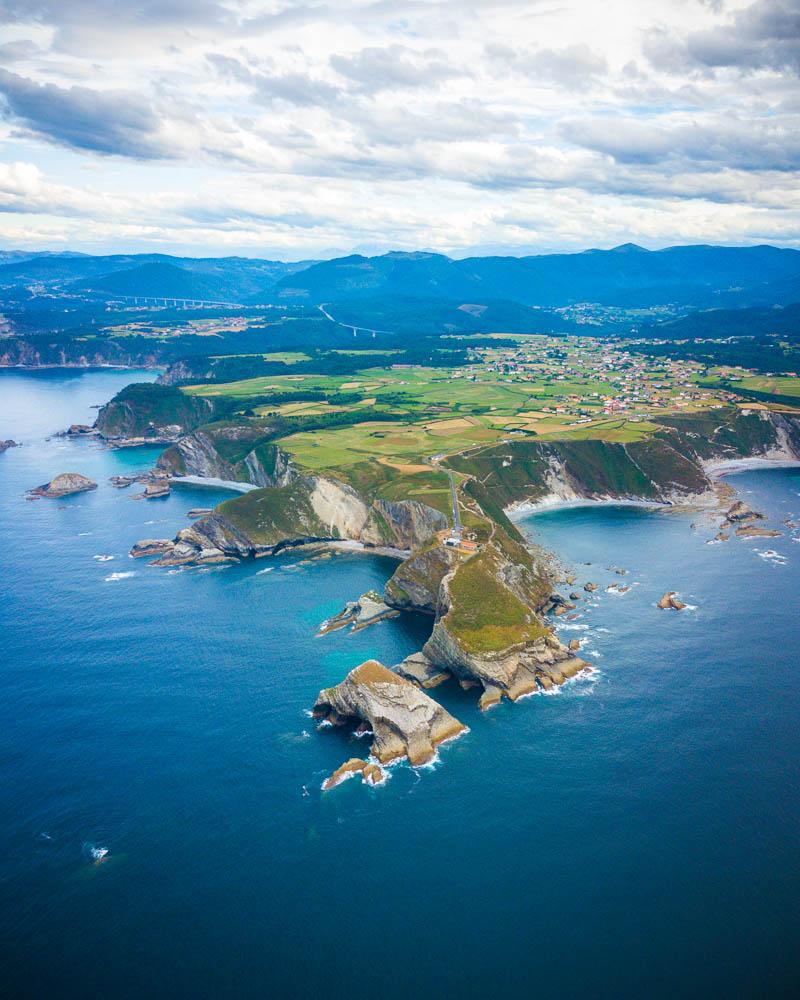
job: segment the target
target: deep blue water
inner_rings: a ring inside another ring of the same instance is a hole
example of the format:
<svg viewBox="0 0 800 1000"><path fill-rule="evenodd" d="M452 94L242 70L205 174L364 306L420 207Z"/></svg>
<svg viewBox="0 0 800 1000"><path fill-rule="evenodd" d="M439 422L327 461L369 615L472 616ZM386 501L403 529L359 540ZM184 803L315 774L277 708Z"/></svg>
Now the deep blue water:
<svg viewBox="0 0 800 1000"><path fill-rule="evenodd" d="M26 443L0 457L0 979L5 996L349 997L356 990L379 990L382 996L642 997L787 995L797 988L800 903L800 680L800 547L791 536L710 546L689 517L618 508L552 512L530 520L526 527L587 579L634 585L623 598L600 592L563 637L580 637L598 670L591 680L479 715L473 694L439 687L436 694L472 729L430 769L395 768L387 785L374 791L352 781L323 796L319 783L345 757L366 749L335 732L317 732L306 714L318 690L370 655L392 664L422 645L431 623L408 615L360 633L313 638L316 625L346 600L384 582L394 563L354 553L300 566L299 554L232 568L169 573L126 558L133 540L175 533L190 507L215 503L221 492L177 488L167 501L137 502L106 484L108 475L153 464L155 451L111 452L90 441L44 440L47 433L91 417L132 373L0 374L0 434ZM800 474L783 470L742 475L731 481L776 522L800 509ZM25 502L23 492L63 471L82 471L101 483L97 491L60 501ZM680 591L696 610L659 612L653 604L667 588ZM108 860L97 868L87 857L88 844L108 848ZM630 570L623 579L605 569L612 564Z"/></svg>

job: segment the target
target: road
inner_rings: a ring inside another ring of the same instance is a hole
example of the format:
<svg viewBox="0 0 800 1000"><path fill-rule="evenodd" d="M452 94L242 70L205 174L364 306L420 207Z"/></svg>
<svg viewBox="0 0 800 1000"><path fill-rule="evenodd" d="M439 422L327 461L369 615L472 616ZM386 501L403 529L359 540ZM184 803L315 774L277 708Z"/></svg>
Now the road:
<svg viewBox="0 0 800 1000"><path fill-rule="evenodd" d="M110 293L99 290L87 289L88 292L113 300L119 299L144 305L151 303L165 306L196 308L220 308L266 310L276 308L271 305L249 305L238 303L166 296L130 295L115 293Z"/></svg>
<svg viewBox="0 0 800 1000"><path fill-rule="evenodd" d="M392 331L356 326L350 323L344 323L335 319L327 310L324 303L318 305L318 308L327 319L335 324L340 325L353 330L354 336L359 331L372 334L392 334Z"/></svg>
<svg viewBox="0 0 800 1000"><path fill-rule="evenodd" d="M461 535L462 527L458 503L455 477L453 472L449 471L447 473L450 482L453 516L453 534Z"/></svg>

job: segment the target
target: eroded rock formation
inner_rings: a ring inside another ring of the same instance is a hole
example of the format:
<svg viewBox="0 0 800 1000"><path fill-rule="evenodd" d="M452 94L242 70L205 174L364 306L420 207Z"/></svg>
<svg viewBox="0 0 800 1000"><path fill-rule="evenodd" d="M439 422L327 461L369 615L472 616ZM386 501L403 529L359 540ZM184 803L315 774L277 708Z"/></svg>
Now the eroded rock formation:
<svg viewBox="0 0 800 1000"><path fill-rule="evenodd" d="M55 477L50 482L29 490L27 494L31 497L58 498L82 492L96 489L98 484L87 477L77 473L64 473Z"/></svg>
<svg viewBox="0 0 800 1000"><path fill-rule="evenodd" d="M321 691L313 708L314 717L338 726L365 722L373 734L372 753L381 764L405 757L415 766L427 763L433 758L438 745L463 733L467 728L415 685L374 660L370 660L351 671L339 684Z"/></svg>
<svg viewBox="0 0 800 1000"><path fill-rule="evenodd" d="M374 786L381 784L386 780L386 773L378 764L358 758L350 758L333 772L322 784L322 791L329 790L357 775L361 775L363 784Z"/></svg>

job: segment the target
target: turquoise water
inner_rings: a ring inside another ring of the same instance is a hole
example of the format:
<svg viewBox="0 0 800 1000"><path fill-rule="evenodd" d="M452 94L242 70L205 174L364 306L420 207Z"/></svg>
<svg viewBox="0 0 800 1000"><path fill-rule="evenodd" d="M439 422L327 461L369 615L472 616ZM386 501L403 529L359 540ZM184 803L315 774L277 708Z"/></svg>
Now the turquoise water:
<svg viewBox="0 0 800 1000"><path fill-rule="evenodd" d="M370 655L392 664L424 642L431 623L408 615L360 633L313 638L317 624L346 600L384 582L394 563L354 553L303 565L298 554L231 568L169 573L126 558L133 540L179 529L189 508L216 502L222 492L184 487L165 501L137 502L105 483L108 475L153 465L154 451L108 452L91 441L45 440L47 433L84 420L133 375L105 372L0 375L0 436L25 440L0 458L0 960L5 993L15 996L342 996L373 988L385 996L739 996L786 995L796 986L800 875L799 691L800 546L790 536L710 546L689 517L618 508L551 512L526 524L586 580L633 584L623 598L600 591L563 638L580 637L598 670L590 680L479 715L473 695L442 687L436 693L471 729L429 769L394 768L387 786L372 790L351 781L323 797L318 788L326 773L364 745L315 728L306 714L318 690ZM777 521L800 510L800 475L793 469L735 477L747 500ZM100 482L98 490L61 501L25 502L23 492L63 471L82 471ZM680 614L656 611L654 603L666 589L676 589L696 608ZM91 864L92 846L110 851L104 865ZM630 570L623 579L605 569L612 564Z"/></svg>

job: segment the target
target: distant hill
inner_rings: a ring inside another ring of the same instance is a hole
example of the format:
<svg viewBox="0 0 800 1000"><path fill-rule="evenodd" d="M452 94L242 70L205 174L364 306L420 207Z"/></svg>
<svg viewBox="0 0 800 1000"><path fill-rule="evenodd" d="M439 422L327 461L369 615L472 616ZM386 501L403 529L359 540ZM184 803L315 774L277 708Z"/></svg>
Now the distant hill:
<svg viewBox="0 0 800 1000"><path fill-rule="evenodd" d="M73 283L69 286L70 290L110 295L141 296L158 296L210 300L222 300L226 298L228 283L213 276L195 273L169 263L146 263L138 266Z"/></svg>
<svg viewBox="0 0 800 1000"><path fill-rule="evenodd" d="M641 336L674 340L705 339L736 337L748 337L761 338L771 336L778 336L785 340L800 343L800 302L783 307L759 307L736 309L719 309L695 312L681 318L645 326L640 331Z"/></svg>
<svg viewBox="0 0 800 1000"><path fill-rule="evenodd" d="M274 294L280 298L318 302L390 295L467 301L506 300L547 308L585 302L626 307L645 307L666 304L697 306L718 304L720 294L737 292L741 305L748 305L748 290L762 294L770 282L779 282L800 274L800 251L766 246L734 248L707 246L674 247L650 252L629 243L613 250L525 257L476 257L456 261L434 253L391 253L376 257L351 256L317 264L277 282Z"/></svg>
<svg viewBox="0 0 800 1000"><path fill-rule="evenodd" d="M351 255L327 261L290 263L246 258L185 258L159 254L90 256L67 253L43 253L19 256L16 251L0 252L0 300L21 301L21 291L87 294L145 295L207 299L248 304L275 302L315 306L324 303L358 306L360 325L399 329L414 312L438 302L445 312L466 305L484 309L482 323L510 330L527 331L530 319L527 309L549 310L584 303L622 309L673 306L680 310L785 305L800 301L800 251L766 246L742 247L688 246L649 251L630 243L614 249L520 257L492 256L455 260L434 252L393 252L376 256ZM502 302L506 317L517 307L513 322L495 314ZM367 312L383 318L369 322ZM451 319L440 318L446 328Z"/></svg>
<svg viewBox="0 0 800 1000"><path fill-rule="evenodd" d="M13 288L39 283L50 290L68 290L73 293L93 289L119 294L162 295L181 297L192 287L214 293L212 297L235 301L264 300L277 280L308 264L232 257L228 258L181 258L158 254L97 256L64 254L39 254L0 264L0 288ZM193 286L190 280L197 275L197 284ZM112 280L112 276L120 276L119 284ZM128 293L123 288L136 288ZM126 279L121 278L126 273L130 276Z"/></svg>
<svg viewBox="0 0 800 1000"><path fill-rule="evenodd" d="M573 333L586 332L583 328L552 311L537 309L507 300L486 300L482 303L450 301L428 297L393 296L388 294L372 297L354 298L326 305L326 311L339 323L399 334L435 335L455 333L497 332L520 333Z"/></svg>

